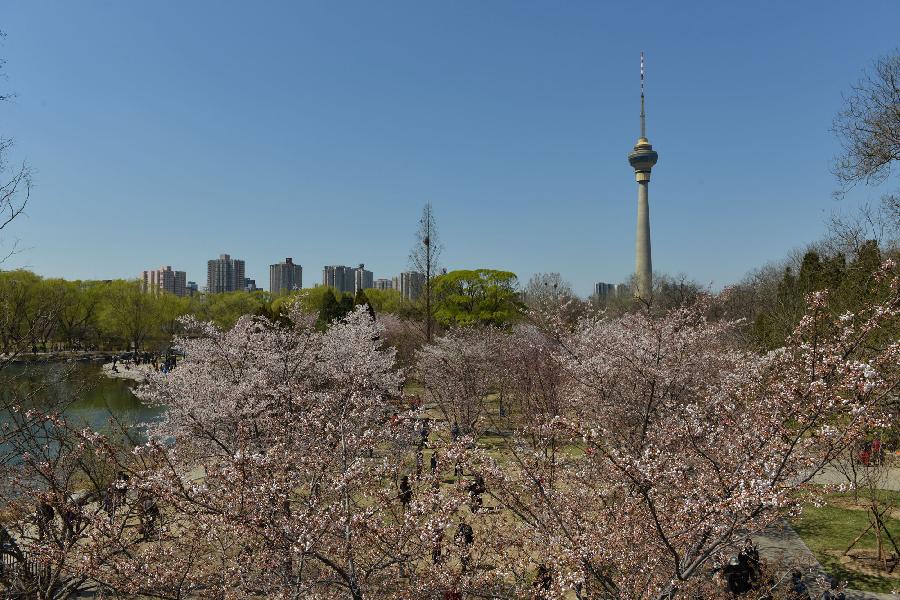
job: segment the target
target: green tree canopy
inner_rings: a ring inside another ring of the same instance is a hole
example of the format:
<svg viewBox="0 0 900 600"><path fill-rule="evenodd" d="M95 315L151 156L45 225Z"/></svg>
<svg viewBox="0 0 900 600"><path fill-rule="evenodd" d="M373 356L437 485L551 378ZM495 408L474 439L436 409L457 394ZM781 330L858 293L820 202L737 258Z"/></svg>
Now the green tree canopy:
<svg viewBox="0 0 900 600"><path fill-rule="evenodd" d="M143 292L138 281L115 280L108 285L104 291L104 305L101 314L101 324L106 331L137 350L143 349L145 341L160 327L161 319L155 295Z"/></svg>
<svg viewBox="0 0 900 600"><path fill-rule="evenodd" d="M523 306L518 289L518 280L516 274L508 271L485 269L455 270L434 279L434 290L436 305L435 318L443 326L494 325L499 326L507 325L518 317Z"/></svg>
<svg viewBox="0 0 900 600"><path fill-rule="evenodd" d="M241 316L249 314L261 314L266 301L265 292L256 292L250 293L243 291L209 294L195 306L194 314L201 320L212 321L219 327L225 329L231 328Z"/></svg>
<svg viewBox="0 0 900 600"><path fill-rule="evenodd" d="M383 313L400 314L404 309L403 304L409 304L403 302L400 291L392 289L378 289L372 288L364 291L369 303L377 313Z"/></svg>
<svg viewBox="0 0 900 600"><path fill-rule="evenodd" d="M333 300L335 295L332 288L325 286L319 286L311 288L305 288L300 290L292 291L287 297L299 303L302 310L307 313L312 314L320 312L326 297L331 296Z"/></svg>

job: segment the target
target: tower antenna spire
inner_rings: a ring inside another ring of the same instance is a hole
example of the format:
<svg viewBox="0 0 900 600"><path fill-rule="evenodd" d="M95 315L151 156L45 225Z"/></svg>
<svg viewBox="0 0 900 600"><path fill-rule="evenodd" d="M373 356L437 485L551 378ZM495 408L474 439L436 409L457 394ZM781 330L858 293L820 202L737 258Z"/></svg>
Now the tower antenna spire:
<svg viewBox="0 0 900 600"><path fill-rule="evenodd" d="M640 58L640 76L641 98L641 111L640 116L641 132L640 137L645 139L646 137L645 119L644 98L644 53L641 51Z"/></svg>

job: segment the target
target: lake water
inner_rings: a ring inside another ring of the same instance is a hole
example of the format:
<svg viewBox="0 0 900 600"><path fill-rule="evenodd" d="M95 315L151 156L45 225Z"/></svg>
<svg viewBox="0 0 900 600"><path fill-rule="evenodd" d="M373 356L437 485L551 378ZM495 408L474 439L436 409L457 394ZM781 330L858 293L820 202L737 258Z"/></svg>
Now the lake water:
<svg viewBox="0 0 900 600"><path fill-rule="evenodd" d="M132 392L133 382L120 379L111 379L102 374L99 363L82 363L51 362L47 363L21 364L12 365L0 371L0 396L4 401L16 397L21 405L38 408L51 405L58 401L68 402L65 412L66 417L81 425L85 424L95 429L102 429L109 421L111 414L128 423L138 423L156 419L163 410L157 407L149 407L140 402Z"/></svg>

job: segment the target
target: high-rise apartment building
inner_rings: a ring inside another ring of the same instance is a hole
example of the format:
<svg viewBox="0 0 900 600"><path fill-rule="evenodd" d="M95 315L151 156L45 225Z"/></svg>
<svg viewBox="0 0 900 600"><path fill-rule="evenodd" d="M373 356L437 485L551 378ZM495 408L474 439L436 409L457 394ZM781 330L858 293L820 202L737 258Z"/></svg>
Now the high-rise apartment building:
<svg viewBox="0 0 900 600"><path fill-rule="evenodd" d="M141 276L142 288L145 292L151 292L155 293L166 292L174 294L180 297L186 295L186 272L182 271L173 271L171 266L164 266L155 270L143 271Z"/></svg>
<svg viewBox="0 0 900 600"><path fill-rule="evenodd" d="M197 282L192 281L188 281L186 287L186 294L190 296L194 296L194 295L198 294L199 290Z"/></svg>
<svg viewBox="0 0 900 600"><path fill-rule="evenodd" d="M419 298L425 286L425 275L421 272L404 272L399 275L399 290L403 299L410 300L415 300Z"/></svg>
<svg viewBox="0 0 900 600"><path fill-rule="evenodd" d="M599 282L594 284L594 297L602 300L614 298L626 297L630 295L630 290L628 284L616 284Z"/></svg>
<svg viewBox="0 0 900 600"><path fill-rule="evenodd" d="M291 257L287 257L284 262L270 265L269 270L270 279L269 284L269 289L270 293L277 294L283 292L302 289L302 266L298 264L294 264Z"/></svg>
<svg viewBox="0 0 900 600"><path fill-rule="evenodd" d="M355 271L354 274L354 294L361 290L373 288L373 275L372 271L366 270L362 262Z"/></svg>
<svg viewBox="0 0 900 600"><path fill-rule="evenodd" d="M391 279L379 278L379 279L374 280L373 288L381 290L390 290L395 288Z"/></svg>
<svg viewBox="0 0 900 600"><path fill-rule="evenodd" d="M332 266L324 266L323 273L322 285L333 288L339 292L353 292L355 283L354 269L350 267L339 265Z"/></svg>
<svg viewBox="0 0 900 600"><path fill-rule="evenodd" d="M244 281L244 290L248 292L253 292L258 290L255 279L245 278Z"/></svg>
<svg viewBox="0 0 900 600"><path fill-rule="evenodd" d="M593 295L598 298L606 298L611 296L615 297L615 284L612 284L603 282L599 282L594 284L594 288Z"/></svg>
<svg viewBox="0 0 900 600"><path fill-rule="evenodd" d="M245 278L245 261L238 259L233 259L227 254L221 254L219 258L208 261L207 284L207 291L210 293L219 293L245 290L246 285Z"/></svg>
<svg viewBox="0 0 900 600"><path fill-rule="evenodd" d="M339 265L324 267L322 285L330 287L344 294L344 292L354 294L359 290L373 287L373 276L372 272L365 269L362 263L356 268Z"/></svg>

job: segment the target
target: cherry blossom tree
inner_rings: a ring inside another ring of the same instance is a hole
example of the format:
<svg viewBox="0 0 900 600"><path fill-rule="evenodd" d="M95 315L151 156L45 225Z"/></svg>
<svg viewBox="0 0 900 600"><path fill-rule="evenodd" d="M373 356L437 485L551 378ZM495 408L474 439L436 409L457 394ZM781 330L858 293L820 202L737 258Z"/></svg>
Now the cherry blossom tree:
<svg viewBox="0 0 900 600"><path fill-rule="evenodd" d="M289 327L258 318L244 317L228 332L207 324L187 321L188 334L178 341L187 358L171 374L154 376L140 394L145 400L168 407L165 420L151 428L151 441L140 451L156 466L139 475L143 492L158 501L163 525L141 560L121 562L118 588L131 593L196 594L205 597L258 596L281 598L352 598L398 596L419 585L416 562L433 551L429 539L421 537L432 510L442 511L427 501L403 502L397 484L408 468L415 434L408 414L399 404L400 373L393 368L394 350L383 348L378 328L365 310L359 309L321 334L299 317Z"/></svg>
<svg viewBox="0 0 900 600"><path fill-rule="evenodd" d="M418 378L435 402L445 421L453 427L454 434L482 433L488 424L487 395L498 391L502 378L497 376L502 363L500 359L504 344L503 340L505 333L494 327L455 328L417 352L417 362Z"/></svg>
<svg viewBox="0 0 900 600"><path fill-rule="evenodd" d="M887 262L879 275L883 284L863 309L834 318L826 293L810 295L808 312L785 347L762 356L736 346L735 322L709 320L711 299L662 314L640 311L614 318L592 313L573 323L565 309L509 330L478 328L453 330L417 352L417 373L427 390L425 407L409 406L400 392L404 377L376 322L361 307L322 333L297 309L277 324L262 317L244 317L226 331L188 318L178 343L185 357L171 373L154 373L138 394L147 402L167 407L163 419L148 425L147 441L128 453L108 436L71 427L58 412L25 412L3 433L9 452L3 465L4 540L38 563L33 589L39 598L66 598L85 588L158 598L519 598L715 598L726 594L712 572L745 536L797 511L816 492L804 484L869 431L896 419L894 402L900 380L900 290L895 266ZM421 419L440 414L424 437ZM493 402L502 395L505 415Z"/></svg>
<svg viewBox="0 0 900 600"><path fill-rule="evenodd" d="M131 533L139 526L136 507L125 503L127 474L123 471L132 460L125 450L130 430L124 423L114 423L111 435L101 435L88 429L80 429L61 415L60 404L27 410L13 404L6 413L0 436L0 447L4 450L0 464L0 504L3 508L0 524L0 552L4 567L0 571L0 588L16 597L36 598L42 600L66 600L96 589L102 580L97 575L138 549L139 539Z"/></svg>
<svg viewBox="0 0 900 600"><path fill-rule="evenodd" d="M884 425L893 415L888 407L900 380L900 347L895 336L900 308L897 274L889 263L881 275L891 281L889 296L859 312L831 320L825 293L812 294L808 312L786 347L762 357L732 346L734 322L708 322L704 304L671 311L661 318L641 311L615 319L590 316L571 329L561 327L547 336L558 343L543 355L546 361L555 361L564 381L565 404L560 411L548 411L515 431L501 460L496 453L473 454L471 467L485 474L492 498L517 518L520 571L549 569L546 597L561 597L573 590L582 598L689 597L697 592L709 597L710 569L749 532L758 531L783 515L796 514L807 491L802 488L826 463L845 452L867 429Z"/></svg>

